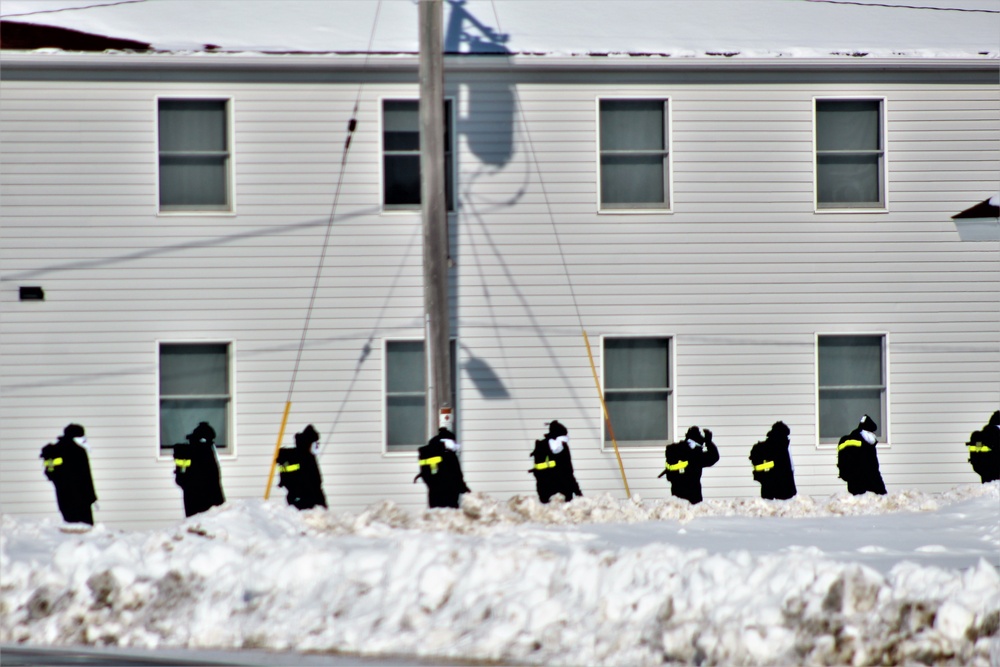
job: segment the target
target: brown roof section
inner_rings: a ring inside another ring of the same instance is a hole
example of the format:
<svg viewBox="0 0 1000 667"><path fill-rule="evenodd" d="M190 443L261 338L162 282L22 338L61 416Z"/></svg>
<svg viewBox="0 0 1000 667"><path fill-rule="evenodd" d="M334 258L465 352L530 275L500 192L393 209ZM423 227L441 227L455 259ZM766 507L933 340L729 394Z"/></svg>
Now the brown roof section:
<svg viewBox="0 0 1000 667"><path fill-rule="evenodd" d="M121 50L144 51L151 50L151 44L125 39L120 39L62 28L10 21L0 21L0 49L9 50L32 50L44 48L54 48L68 51L87 52L102 52L108 50Z"/></svg>
<svg viewBox="0 0 1000 667"><path fill-rule="evenodd" d="M990 198L980 203L953 216L952 219L981 218L993 218L1000 217L1000 206L991 204Z"/></svg>

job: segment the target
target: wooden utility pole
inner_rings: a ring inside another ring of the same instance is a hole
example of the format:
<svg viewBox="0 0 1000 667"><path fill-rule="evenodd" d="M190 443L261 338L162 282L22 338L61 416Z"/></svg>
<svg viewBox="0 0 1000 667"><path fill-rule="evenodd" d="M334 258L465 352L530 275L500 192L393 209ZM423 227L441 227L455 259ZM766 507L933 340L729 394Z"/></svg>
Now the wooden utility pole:
<svg viewBox="0 0 1000 667"><path fill-rule="evenodd" d="M428 406L427 437L437 434L440 409L450 405L452 390L448 288L448 236L445 188L444 141L443 10L442 0L419 0L419 49L421 184L421 201L422 205L426 371Z"/></svg>

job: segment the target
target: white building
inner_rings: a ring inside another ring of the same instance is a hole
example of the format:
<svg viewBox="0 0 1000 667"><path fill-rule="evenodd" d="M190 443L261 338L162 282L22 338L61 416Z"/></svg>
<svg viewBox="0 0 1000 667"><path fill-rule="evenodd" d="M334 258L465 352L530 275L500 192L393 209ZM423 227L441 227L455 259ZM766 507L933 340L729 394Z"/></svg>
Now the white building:
<svg viewBox="0 0 1000 667"><path fill-rule="evenodd" d="M452 312L459 435L469 487L499 497L535 493L528 454L550 419L569 426L577 477L586 494L625 494L583 337L586 330L632 494L663 498L663 447L694 424L713 430L722 460L703 477L706 498L758 495L746 456L779 418L790 426L799 492L820 495L840 491L834 443L867 411L879 425L881 471L890 491L977 482L963 445L1000 405L1000 242L962 242L951 216L996 193L1000 182L1000 1L936 0L936 10L881 3L482 1L446 4ZM115 526L154 525L183 517L169 446L207 418L220 434L223 483L229 499L263 496L286 401L292 404L283 445L310 422L324 435L321 462L330 508L356 510L383 498L416 508L426 502L413 451L422 438L422 256L416 156L416 5L410 2L172 2L124 4L5 0L0 98L0 354L0 500L4 513L47 516L58 512L37 453L72 421L86 426L100 506L96 519ZM348 120L358 126L345 155Z"/></svg>

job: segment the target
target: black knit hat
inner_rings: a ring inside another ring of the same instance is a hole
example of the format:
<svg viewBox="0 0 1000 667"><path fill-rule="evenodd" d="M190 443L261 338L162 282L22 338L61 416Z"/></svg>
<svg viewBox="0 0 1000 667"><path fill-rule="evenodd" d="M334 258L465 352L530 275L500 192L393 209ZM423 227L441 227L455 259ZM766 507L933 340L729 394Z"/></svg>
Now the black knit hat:
<svg viewBox="0 0 1000 667"><path fill-rule="evenodd" d="M215 441L216 433L212 427L206 422L200 422L191 434L187 436L189 442L194 443L200 442L207 443L211 443Z"/></svg>
<svg viewBox="0 0 1000 667"><path fill-rule="evenodd" d="M65 427L63 435L68 438L73 438L82 437L86 434L83 426L75 423L71 423Z"/></svg>
<svg viewBox="0 0 1000 667"><path fill-rule="evenodd" d="M987 425L994 426L1000 426L1000 410L996 410L992 415Z"/></svg>
<svg viewBox="0 0 1000 667"><path fill-rule="evenodd" d="M769 436L773 435L777 437L788 437L790 434L790 429L785 423L781 421L776 421L772 426L768 434Z"/></svg>
<svg viewBox="0 0 1000 667"><path fill-rule="evenodd" d="M698 426L692 426L686 431L685 439L690 440L699 444L704 444L705 440Z"/></svg>
<svg viewBox="0 0 1000 667"><path fill-rule="evenodd" d="M860 429L870 432L875 432L878 428L876 423L866 413L860 421Z"/></svg>
<svg viewBox="0 0 1000 667"><path fill-rule="evenodd" d="M319 440L320 436L311 423L303 431L295 435L295 442L297 447L306 447Z"/></svg>
<svg viewBox="0 0 1000 667"><path fill-rule="evenodd" d="M568 435L568 431L565 426L556 420L549 423L548 437L553 438L559 437L564 435Z"/></svg>

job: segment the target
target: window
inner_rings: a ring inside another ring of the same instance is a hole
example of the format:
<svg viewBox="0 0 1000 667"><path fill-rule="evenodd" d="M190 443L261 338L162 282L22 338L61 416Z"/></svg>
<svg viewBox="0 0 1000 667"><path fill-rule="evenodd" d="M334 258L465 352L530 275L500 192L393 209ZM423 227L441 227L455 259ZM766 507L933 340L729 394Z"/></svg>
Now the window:
<svg viewBox="0 0 1000 667"><path fill-rule="evenodd" d="M877 422L879 429L876 434L880 439L886 431L886 381L884 344L886 338L882 335L819 335L818 340L818 387L820 443L836 443L840 437L852 431L864 414L868 414Z"/></svg>
<svg viewBox="0 0 1000 667"><path fill-rule="evenodd" d="M167 448L186 441L186 437L202 421L208 422L216 432L216 446L223 451L232 446L230 438L231 425L230 358L229 343L161 343L159 348L160 448Z"/></svg>
<svg viewBox="0 0 1000 667"><path fill-rule="evenodd" d="M816 149L815 166L817 207L822 209L885 208L885 189L884 176L885 150L882 123L883 100L827 100L817 99L816 103L815 144Z"/></svg>
<svg viewBox="0 0 1000 667"><path fill-rule="evenodd" d="M231 158L228 128L228 101L197 99L158 99L159 203L160 212L211 211L231 211L230 183L230 170Z"/></svg>
<svg viewBox="0 0 1000 667"><path fill-rule="evenodd" d="M668 102L664 100L643 100L603 99L599 101L600 203L601 209L664 209L670 206L669 169L669 128Z"/></svg>
<svg viewBox="0 0 1000 667"><path fill-rule="evenodd" d="M618 446L664 446L670 439L673 408L670 361L670 338L609 338L603 339L603 364L605 400ZM605 441L612 441L605 425Z"/></svg>
<svg viewBox="0 0 1000 667"><path fill-rule="evenodd" d="M423 340L387 340L385 344L385 426L387 451L412 451L427 443L427 403L424 344ZM451 405L455 407L455 344L452 340L450 353L453 382Z"/></svg>
<svg viewBox="0 0 1000 667"><path fill-rule="evenodd" d="M419 209L421 204L419 102L415 100L383 100L383 201L386 209ZM454 210L452 179L453 175L453 164L451 130L451 100L445 100L445 135L444 139L445 155L445 173L446 205L448 210Z"/></svg>

